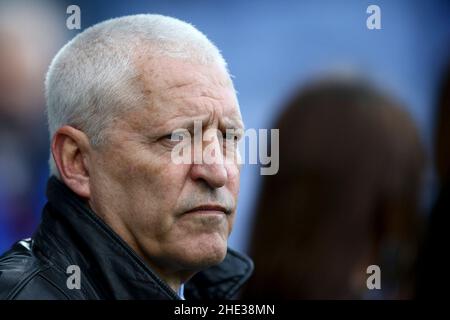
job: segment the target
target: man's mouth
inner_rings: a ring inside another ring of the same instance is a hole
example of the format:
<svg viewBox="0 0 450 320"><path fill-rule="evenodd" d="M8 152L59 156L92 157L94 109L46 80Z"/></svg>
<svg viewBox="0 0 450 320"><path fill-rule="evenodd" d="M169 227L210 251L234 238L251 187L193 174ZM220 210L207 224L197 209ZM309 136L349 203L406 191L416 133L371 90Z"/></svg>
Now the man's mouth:
<svg viewBox="0 0 450 320"><path fill-rule="evenodd" d="M227 215L231 213L231 211L224 207L220 205L216 205L213 204L209 205L203 205L197 206L185 212L185 214L223 214Z"/></svg>

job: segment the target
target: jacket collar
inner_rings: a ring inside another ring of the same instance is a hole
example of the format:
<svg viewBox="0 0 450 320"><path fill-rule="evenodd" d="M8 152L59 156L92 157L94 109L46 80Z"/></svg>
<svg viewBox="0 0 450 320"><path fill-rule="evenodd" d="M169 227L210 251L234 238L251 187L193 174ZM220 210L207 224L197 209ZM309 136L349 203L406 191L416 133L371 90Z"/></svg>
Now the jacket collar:
<svg viewBox="0 0 450 320"><path fill-rule="evenodd" d="M86 203L54 176L49 179L47 187L47 196L49 201L44 211L41 225L35 236L35 243L42 248L44 252L52 252L51 254L63 256L70 260L68 263L78 264L82 270L87 270L86 276L91 278L89 282L94 284L96 291L101 292L106 298L119 299L181 299L178 295L148 267L142 259L107 225L89 208ZM253 270L253 262L247 257L229 248L223 262L198 273L185 284L185 299L228 299L235 295L251 274ZM48 250L50 246L59 250Z"/></svg>

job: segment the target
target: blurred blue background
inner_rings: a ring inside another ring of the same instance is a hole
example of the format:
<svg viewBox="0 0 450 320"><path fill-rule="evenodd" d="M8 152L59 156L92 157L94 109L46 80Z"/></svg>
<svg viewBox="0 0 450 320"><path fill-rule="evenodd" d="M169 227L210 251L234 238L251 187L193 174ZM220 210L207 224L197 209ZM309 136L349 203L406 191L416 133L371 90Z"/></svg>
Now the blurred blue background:
<svg viewBox="0 0 450 320"><path fill-rule="evenodd" d="M45 125L43 87L44 74L53 56L64 43L87 27L108 18L139 13L156 13L172 16L192 23L209 37L221 50L233 75L246 128L271 128L280 108L293 89L317 77L336 72L363 75L402 101L416 121L427 150L431 154L438 84L443 69L450 57L450 1L410 1L406 0L388 1L309 1L295 0L273 1L214 1L198 0L142 1L110 1L32 1L0 1L0 181L0 252L5 251L15 240L30 236L39 221L41 207L45 202L44 192L47 174L48 140ZM240 200L234 229L229 244L236 249L247 251L250 231L260 183L259 167L245 164L242 171ZM81 30L66 30L66 9L72 3L81 8ZM366 27L367 7L376 3L381 9L381 30L370 30ZM434 197L435 178L430 164L424 187L423 208L428 209Z"/></svg>

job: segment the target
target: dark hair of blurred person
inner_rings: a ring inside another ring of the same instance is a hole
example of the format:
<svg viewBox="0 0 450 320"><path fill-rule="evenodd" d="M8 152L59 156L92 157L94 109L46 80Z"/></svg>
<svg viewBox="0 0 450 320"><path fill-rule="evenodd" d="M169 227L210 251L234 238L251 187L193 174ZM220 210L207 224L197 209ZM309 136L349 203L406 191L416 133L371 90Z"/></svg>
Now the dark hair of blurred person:
<svg viewBox="0 0 450 320"><path fill-rule="evenodd" d="M362 82L327 80L313 84L299 92L288 104L276 125L280 132L280 170L277 175L264 177L252 240L250 254L255 260L255 273L244 293L243 298L311 299L410 298L413 292L419 222L418 200L424 163L424 155L416 127L409 115L394 101ZM381 267L381 290L367 290L366 281L369 275L365 272L372 263Z"/></svg>
<svg viewBox="0 0 450 320"><path fill-rule="evenodd" d="M429 218L425 240L420 257L419 264L418 287L417 298L432 298L445 297L441 294L447 291L449 283L447 272L447 266L445 256L448 251L447 246L450 241L448 230L449 227L448 216L450 212L450 63L445 71L441 84L438 101L436 116L435 153L435 162L439 183L438 195Z"/></svg>

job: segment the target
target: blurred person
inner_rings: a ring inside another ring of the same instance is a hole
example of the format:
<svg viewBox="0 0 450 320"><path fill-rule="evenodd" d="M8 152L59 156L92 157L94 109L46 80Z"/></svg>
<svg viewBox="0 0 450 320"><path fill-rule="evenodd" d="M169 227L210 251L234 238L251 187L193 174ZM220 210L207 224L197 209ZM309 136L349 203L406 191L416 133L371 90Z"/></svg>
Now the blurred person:
<svg viewBox="0 0 450 320"><path fill-rule="evenodd" d="M429 299L442 298L447 297L447 290L449 283L447 276L447 264L444 262L447 258L447 248L449 241L449 236L448 231L449 227L450 201L450 63L445 70L444 74L439 90L438 101L438 105L436 113L436 124L435 143L434 147L435 165L438 178L438 195L435 203L433 207L428 221L425 239L420 256L419 263L418 285L417 297Z"/></svg>
<svg viewBox="0 0 450 320"><path fill-rule="evenodd" d="M416 127L409 115L396 102L362 82L350 80L330 79L309 85L292 98L276 124L280 131L280 170L278 175L264 177L251 243L250 255L256 264L255 272L243 293L244 298L306 299L333 299L408 298L412 296L419 225L418 204L424 156ZM378 265L381 269L381 290L368 291L366 268L371 265Z"/></svg>
<svg viewBox="0 0 450 320"><path fill-rule="evenodd" d="M191 25L174 18L158 15L145 14L111 19L86 29L62 48L51 63L46 79L47 113L51 140L50 177L47 187L48 202L44 208L41 224L31 239L19 241L0 258L0 299L230 299L251 274L253 266L249 258L228 248L227 243L236 212L240 167L237 162L175 164L170 155L178 142L173 140L173 133L179 129L192 130L192 124L197 120L206 129L215 129L217 134L208 144L217 148L217 158L221 156L223 146L219 137L227 128L243 129L243 124L235 91L225 61L216 46L203 34Z"/></svg>
<svg viewBox="0 0 450 320"><path fill-rule="evenodd" d="M48 176L48 142L44 111L45 101L43 83L46 69L60 42L62 42L64 28L57 25L55 3L47 1L0 1L0 184L0 229L0 251L3 251L19 238L30 234L37 226L44 201L44 188L40 187Z"/></svg>

